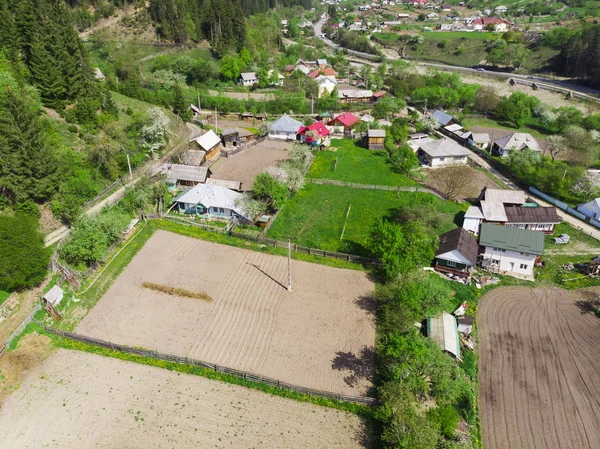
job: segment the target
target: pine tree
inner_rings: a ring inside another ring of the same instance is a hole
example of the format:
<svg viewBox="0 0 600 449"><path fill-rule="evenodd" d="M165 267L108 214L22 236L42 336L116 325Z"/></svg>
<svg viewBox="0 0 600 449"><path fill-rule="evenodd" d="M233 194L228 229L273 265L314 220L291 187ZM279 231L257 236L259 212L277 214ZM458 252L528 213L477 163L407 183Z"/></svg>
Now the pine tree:
<svg viewBox="0 0 600 449"><path fill-rule="evenodd" d="M35 86L39 88L43 102L46 106L55 107L66 97L66 87L57 62L46 49L40 37L35 34L31 48L30 65L30 69L32 76L32 81Z"/></svg>
<svg viewBox="0 0 600 449"><path fill-rule="evenodd" d="M174 97L173 104L173 112L185 121L188 121L190 117L190 112L186 105L186 104L182 89L179 83L175 83L173 87L173 93Z"/></svg>
<svg viewBox="0 0 600 449"><path fill-rule="evenodd" d="M6 0L0 0L0 49L4 48L7 53L14 61L18 56L19 45L17 29L14 19L7 6Z"/></svg>
<svg viewBox="0 0 600 449"><path fill-rule="evenodd" d="M104 90L102 106L102 110L108 114L118 120L119 115L119 111L117 106L113 99L111 91L105 86Z"/></svg>
<svg viewBox="0 0 600 449"><path fill-rule="evenodd" d="M38 28L42 23L41 16L42 6L42 1L32 0L18 0L15 6L14 18L20 41L22 48L25 61L29 63L31 56L34 37L37 33Z"/></svg>

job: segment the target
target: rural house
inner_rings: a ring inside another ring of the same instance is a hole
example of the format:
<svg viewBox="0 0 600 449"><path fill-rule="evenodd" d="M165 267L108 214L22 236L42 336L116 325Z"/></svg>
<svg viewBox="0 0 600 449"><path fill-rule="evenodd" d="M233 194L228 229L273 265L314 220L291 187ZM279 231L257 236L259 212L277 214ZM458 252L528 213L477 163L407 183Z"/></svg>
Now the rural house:
<svg viewBox="0 0 600 449"><path fill-rule="evenodd" d="M229 144L234 145L232 146L237 146L239 142L239 129L237 128L224 128L221 133L222 137L222 141L225 146Z"/></svg>
<svg viewBox="0 0 600 449"><path fill-rule="evenodd" d="M367 140L366 145L369 150L384 150L384 145L386 134L386 130L376 129L370 129L367 131L366 140Z"/></svg>
<svg viewBox="0 0 600 449"><path fill-rule="evenodd" d="M198 184L180 195L174 200L180 213L191 214L206 217L214 218L231 219L235 218L246 222L252 220L238 203L243 196L242 194L218 185L206 184Z"/></svg>
<svg viewBox="0 0 600 449"><path fill-rule="evenodd" d="M435 140L429 142L425 142L426 139L417 142L418 146L417 154L422 164L433 168L438 167L455 164L467 164L470 152L450 139L444 138L443 139Z"/></svg>
<svg viewBox="0 0 600 449"><path fill-rule="evenodd" d="M507 218L505 226L528 230L541 231L547 234L554 234L555 226L561 222L561 219L557 212L555 207L543 207L526 205L521 207L505 207L505 213Z"/></svg>
<svg viewBox="0 0 600 449"><path fill-rule="evenodd" d="M476 239L468 232L462 228L458 228L443 234L439 238L440 242L439 247L435 254L434 265L435 270L443 273L461 278L467 285L470 283L472 268L477 265L478 249L478 244Z"/></svg>
<svg viewBox="0 0 600 449"><path fill-rule="evenodd" d="M201 136L195 139L195 141L200 148L202 150L206 152L205 159L208 160L212 159L218 153L221 140L217 134L212 130L210 130Z"/></svg>
<svg viewBox="0 0 600 449"><path fill-rule="evenodd" d="M166 176L167 183L179 186L194 186L201 183L205 183L211 171L206 167L175 164L165 164L161 170L161 174Z"/></svg>
<svg viewBox="0 0 600 449"><path fill-rule="evenodd" d="M531 279L533 275L533 270L536 263L544 253L544 233L488 223L482 223L479 242L480 249L481 267L490 271L501 274L522 276Z"/></svg>
<svg viewBox="0 0 600 449"><path fill-rule="evenodd" d="M438 344L443 351L447 352L460 360L460 345L456 318L452 315L446 312L443 312L433 317L427 318L426 325L428 338Z"/></svg>
<svg viewBox="0 0 600 449"><path fill-rule="evenodd" d="M318 86L318 98L321 98L326 91L329 96L337 87L337 82L334 77L330 77L321 75L314 79Z"/></svg>
<svg viewBox="0 0 600 449"><path fill-rule="evenodd" d="M188 166L200 166L204 163L205 159L206 152L203 150L188 150L183 153L182 158L182 164Z"/></svg>
<svg viewBox="0 0 600 449"><path fill-rule="evenodd" d="M353 113L349 112L345 112L331 120L326 124L330 127L333 127L333 132L343 132L345 138L352 138L353 131L353 127L358 123L359 119Z"/></svg>
<svg viewBox="0 0 600 449"><path fill-rule="evenodd" d="M590 202L578 205L576 209L583 214L592 219L598 220L600 217L600 198L596 198Z"/></svg>
<svg viewBox="0 0 600 449"><path fill-rule="evenodd" d="M472 145L482 150L488 150L490 143L490 137L488 133L471 133L467 136L462 136L467 138L468 144Z"/></svg>
<svg viewBox="0 0 600 449"><path fill-rule="evenodd" d="M246 73L241 73L238 82L239 85L244 86L250 87L258 83L258 79L256 73L254 72L244 72Z"/></svg>
<svg viewBox="0 0 600 449"><path fill-rule="evenodd" d="M446 127L452 125L459 125L459 122L452 116L444 112L439 110L435 110L431 115L431 117L437 119L440 124L442 127Z"/></svg>
<svg viewBox="0 0 600 449"><path fill-rule="evenodd" d="M297 135L301 127L303 127L303 123L287 115L284 115L271 124L269 133L268 134L269 138L288 140L297 140Z"/></svg>
<svg viewBox="0 0 600 449"><path fill-rule="evenodd" d="M372 90L367 90L345 89L339 89L338 92L338 96L341 102L344 103L370 102L372 98L373 94Z"/></svg>
<svg viewBox="0 0 600 449"><path fill-rule="evenodd" d="M298 130L301 141L312 145L313 146L318 146L326 144L326 139L330 132L328 128L321 122L316 122L307 127L303 126Z"/></svg>
<svg viewBox="0 0 600 449"><path fill-rule="evenodd" d="M509 155L511 151L521 151L527 149L540 153L542 149L536 139L528 133L517 133L515 132L494 141L492 147L492 152L498 156L505 157Z"/></svg>

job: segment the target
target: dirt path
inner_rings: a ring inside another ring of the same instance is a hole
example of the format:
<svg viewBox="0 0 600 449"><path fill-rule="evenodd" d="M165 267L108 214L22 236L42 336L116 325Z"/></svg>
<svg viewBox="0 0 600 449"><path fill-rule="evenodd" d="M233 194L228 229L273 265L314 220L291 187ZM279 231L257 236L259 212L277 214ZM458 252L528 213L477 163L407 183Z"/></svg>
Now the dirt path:
<svg viewBox="0 0 600 449"><path fill-rule="evenodd" d="M374 285L365 273L297 261L292 263L293 293L287 291L287 258L207 242L158 230L148 241L105 295L76 328L76 332L105 340L193 358L277 379L294 385L350 395L365 395L372 385L372 370L374 354L375 329L371 295ZM140 287L145 280L205 293L214 299L211 303L171 296Z"/></svg>
<svg viewBox="0 0 600 449"><path fill-rule="evenodd" d="M60 349L32 371L20 388L13 393L0 410L0 449L47 448L90 448L111 449L146 448L150 449L193 448L306 448L333 448L356 449L364 447L365 424L359 417L335 410L273 396L258 391L206 379L86 353Z"/></svg>
<svg viewBox="0 0 600 449"><path fill-rule="evenodd" d="M589 301L598 294L598 289L589 289L572 292L556 289L511 287L495 289L482 298L478 312L480 347L480 371L479 375L483 445L489 449L590 449L600 447L600 321L589 309Z"/></svg>
<svg viewBox="0 0 600 449"><path fill-rule="evenodd" d="M135 6L132 5L122 9L116 8L113 16L107 18L103 18L98 21L97 24L79 33L79 36L84 40L92 34L100 30L117 24L121 18L134 12L135 12Z"/></svg>

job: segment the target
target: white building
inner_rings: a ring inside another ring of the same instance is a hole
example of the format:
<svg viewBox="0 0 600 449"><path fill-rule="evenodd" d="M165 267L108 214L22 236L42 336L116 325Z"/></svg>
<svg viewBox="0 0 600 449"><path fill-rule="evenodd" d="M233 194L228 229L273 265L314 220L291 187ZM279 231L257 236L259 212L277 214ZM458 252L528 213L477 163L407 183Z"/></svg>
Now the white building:
<svg viewBox="0 0 600 449"><path fill-rule="evenodd" d="M467 164L470 152L450 139L444 138L438 140L434 140L430 142L423 142L427 139L418 140L418 147L417 154L422 164L433 168L456 164Z"/></svg>
<svg viewBox="0 0 600 449"><path fill-rule="evenodd" d="M577 210L583 214L593 219L600 220L600 198L597 198L587 203L581 204L577 206Z"/></svg>
<svg viewBox="0 0 600 449"><path fill-rule="evenodd" d="M283 115L283 116L271 124L269 134L268 133L269 138L279 139L286 140L296 140L299 129L304 126L303 123L290 117L287 115Z"/></svg>
<svg viewBox="0 0 600 449"><path fill-rule="evenodd" d="M544 232L527 230L488 223L483 223L481 227L479 244L480 248L482 268L501 274L514 275L531 278L536 261L544 252Z"/></svg>
<svg viewBox="0 0 600 449"><path fill-rule="evenodd" d="M508 156L511 151L521 151L527 149L541 153L542 149L536 139L528 133L512 133L494 141L492 147L492 152L497 155L504 157Z"/></svg>
<svg viewBox="0 0 600 449"><path fill-rule="evenodd" d="M236 218L245 221L251 221L248 215L239 204L242 194L218 185L198 184L174 199L180 213L190 214L214 218L231 219Z"/></svg>
<svg viewBox="0 0 600 449"><path fill-rule="evenodd" d="M467 141L471 145L475 146L480 149L485 150L489 149L490 141L490 137L488 133L471 133L468 137Z"/></svg>
<svg viewBox="0 0 600 449"><path fill-rule="evenodd" d="M240 74L240 79L239 77L238 84L240 85L249 87L254 85L258 83L258 78L255 72L245 72Z"/></svg>
<svg viewBox="0 0 600 449"><path fill-rule="evenodd" d="M318 97L321 98L324 92L331 94L336 87L337 89L337 79L333 76L328 76L320 75L314 80L318 85Z"/></svg>

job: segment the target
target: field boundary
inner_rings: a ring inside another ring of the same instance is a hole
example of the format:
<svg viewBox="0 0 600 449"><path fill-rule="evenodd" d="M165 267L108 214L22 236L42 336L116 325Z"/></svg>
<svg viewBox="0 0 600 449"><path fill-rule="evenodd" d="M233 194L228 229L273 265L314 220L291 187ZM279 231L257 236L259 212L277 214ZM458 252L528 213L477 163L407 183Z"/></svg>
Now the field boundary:
<svg viewBox="0 0 600 449"><path fill-rule="evenodd" d="M376 398L366 397L350 396L326 391L318 390L302 387L284 382L276 379L261 376L248 372L234 369L215 364L186 357L181 357L169 354L109 342L49 327L34 319L34 322L48 332L59 337L68 339L118 352L145 357L158 360L210 369L218 373L232 375L239 378L250 381L264 384L281 389L289 390L309 396L335 400L342 402L348 402L372 406L377 404Z"/></svg>
<svg viewBox="0 0 600 449"><path fill-rule="evenodd" d="M392 186L368 184L364 184L328 179L310 178L306 178L305 183L323 185L332 185L341 186L359 189L394 191L417 192L429 193L431 194L438 195L430 189L417 186Z"/></svg>

